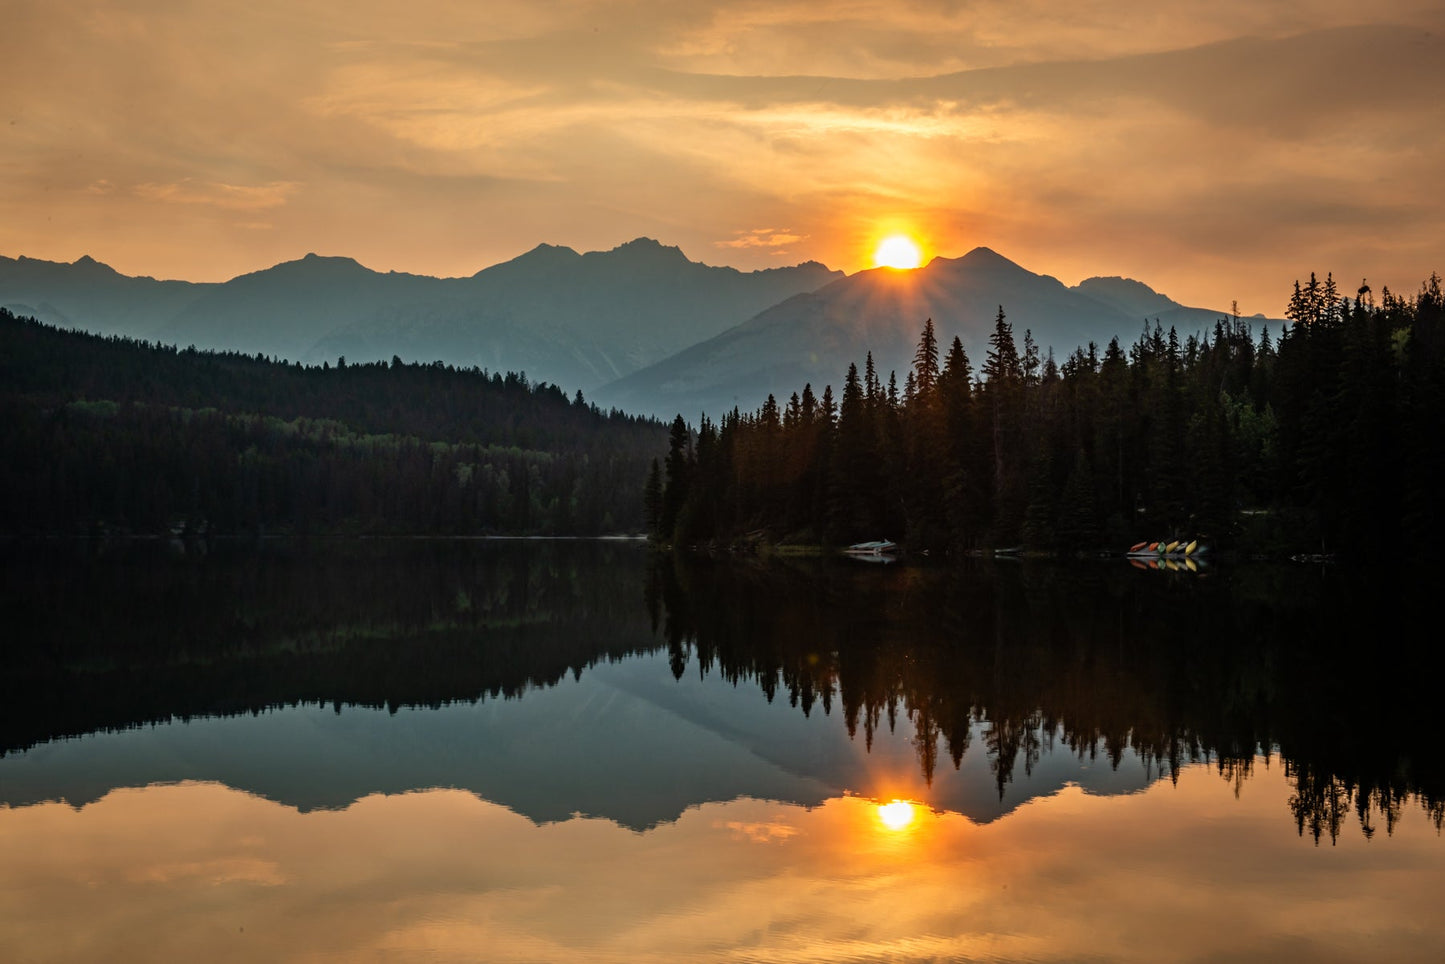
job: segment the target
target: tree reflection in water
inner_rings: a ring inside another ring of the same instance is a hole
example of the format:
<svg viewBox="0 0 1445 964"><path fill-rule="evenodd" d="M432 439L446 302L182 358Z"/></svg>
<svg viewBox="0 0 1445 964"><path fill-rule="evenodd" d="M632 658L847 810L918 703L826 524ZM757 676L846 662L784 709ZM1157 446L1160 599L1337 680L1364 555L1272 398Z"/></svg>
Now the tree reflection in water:
<svg viewBox="0 0 1445 964"><path fill-rule="evenodd" d="M1420 670L1427 653L1408 628L1426 623L1425 590L1394 573L1341 573L1259 566L1220 567L1206 579L1138 572L1107 564L878 568L795 561L744 562L661 556L654 559L649 586L678 675L695 659L698 670L755 682L770 700L782 694L805 713L839 703L848 729L869 744L880 726L893 727L901 713L912 722L922 775L931 783L943 755L958 768L979 725L1000 798L1018 765L1028 774L1044 752L1066 752L1118 766L1127 747L1155 772L1175 779L1184 764L1208 760L1238 791L1257 763L1280 757L1294 790L1289 804L1301 833L1336 839L1352 813L1367 838L1382 824L1388 834L1412 801L1422 807L1438 830L1445 821L1445 769L1432 724L1433 683Z"/></svg>
<svg viewBox="0 0 1445 964"><path fill-rule="evenodd" d="M169 720L246 713L301 703L399 708L521 696L599 663L666 649L671 670L756 685L768 701L784 699L804 714L838 714L851 737L869 748L881 729L908 720L924 780L978 752L985 754L1000 798L1018 770L1029 774L1045 753L1065 753L1117 767L1131 750L1155 776L1176 779L1184 764L1208 760L1238 792L1256 766L1280 760L1293 788L1289 806L1301 834L1334 840L1353 822L1367 835L1392 831L1407 807L1422 806L1437 829L1445 822L1445 769L1434 733L1434 682L1421 668L1429 644L1411 631L1430 617L1425 587L1404 574L1217 566L1205 577L1136 571L1116 563L879 568L816 560L717 560L649 553L638 544L400 541L213 549L206 557L142 547L111 554L55 546L7 555L0 590L10 638L0 652L0 754L48 740Z"/></svg>

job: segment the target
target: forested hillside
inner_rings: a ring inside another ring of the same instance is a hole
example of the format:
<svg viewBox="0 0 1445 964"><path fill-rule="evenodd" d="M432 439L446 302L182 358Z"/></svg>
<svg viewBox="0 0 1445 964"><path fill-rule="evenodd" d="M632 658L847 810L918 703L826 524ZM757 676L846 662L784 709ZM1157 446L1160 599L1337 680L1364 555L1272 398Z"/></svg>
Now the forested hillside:
<svg viewBox="0 0 1445 964"><path fill-rule="evenodd" d="M196 351L61 330L0 310L0 452L0 532L84 532L97 526L141 532L183 528L221 533L267 531L559 534L641 531L640 496L648 462L666 448L665 426L617 412L607 413L550 385L529 382L524 375L404 363L308 367L237 354Z"/></svg>
<svg viewBox="0 0 1445 964"><path fill-rule="evenodd" d="M978 369L957 340L942 350L927 320L905 381L850 365L840 397L807 385L781 405L773 397L756 413L733 412L717 423L705 419L695 434L675 421L667 461L649 480L648 505L654 537L685 544L751 535L837 544L885 537L904 540L911 550L959 550L1020 545L1066 551L1123 548L1143 539L1197 538L1250 551L1345 552L1375 558L1409 550L1437 532L1442 513L1437 493L1445 464L1445 301L1435 275L1411 298L1361 288L1354 300L1340 295L1333 280L1312 278L1289 299L1289 326L1276 337L1236 317L1219 320L1211 334L1180 340L1175 330L1147 324L1135 344L1080 347L1060 363L1025 332L1021 350L1003 306Z"/></svg>

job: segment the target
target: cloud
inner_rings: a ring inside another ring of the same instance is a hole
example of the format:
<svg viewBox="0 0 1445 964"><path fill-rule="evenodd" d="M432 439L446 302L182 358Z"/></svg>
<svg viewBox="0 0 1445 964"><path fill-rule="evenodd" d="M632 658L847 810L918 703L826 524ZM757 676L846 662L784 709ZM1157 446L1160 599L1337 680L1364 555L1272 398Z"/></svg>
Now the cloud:
<svg viewBox="0 0 1445 964"><path fill-rule="evenodd" d="M743 0L451 4L362 0L343 11L322 0L257 0L225 11L158 0L56 4L14 0L0 44L12 81L0 89L8 139L0 165L0 250L67 259L84 250L135 273L222 277L330 245L384 268L465 274L540 242L606 247L641 233L725 256L742 268L768 265L784 250L852 270L863 266L880 220L908 221L944 256L985 244L1058 275L1132 274L1201 304L1239 299L1269 312L1286 262L1385 276L1392 252L1409 287L1445 258L1422 225L1445 216L1435 183L1445 143L1445 19L1438 2L1303 0L1282 4L995 0L847 0L837 3ZM221 221L217 214L261 211L268 217ZM777 231L740 230L746 224L788 224Z"/></svg>
<svg viewBox="0 0 1445 964"><path fill-rule="evenodd" d="M773 843L785 841L799 834L799 829L792 824L776 821L718 821L713 825L731 831L735 839L746 839L755 843Z"/></svg>
<svg viewBox="0 0 1445 964"><path fill-rule="evenodd" d="M771 228L760 228L749 231L738 231L732 239L713 242L717 247L738 249L759 248L777 248L795 244L806 239L806 235L793 234L787 229L776 230Z"/></svg>
<svg viewBox="0 0 1445 964"><path fill-rule="evenodd" d="M135 195L147 200L169 203L204 205L232 211L258 211L281 206L287 203L287 198L300 186L293 182L278 181L252 186L199 182L188 179L180 182L163 184L145 183L134 186Z"/></svg>

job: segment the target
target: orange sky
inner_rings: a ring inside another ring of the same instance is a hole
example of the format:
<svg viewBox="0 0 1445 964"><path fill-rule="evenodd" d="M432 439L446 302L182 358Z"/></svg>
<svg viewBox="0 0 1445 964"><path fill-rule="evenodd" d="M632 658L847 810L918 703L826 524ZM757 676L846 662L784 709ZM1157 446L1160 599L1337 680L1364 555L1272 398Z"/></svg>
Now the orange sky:
<svg viewBox="0 0 1445 964"><path fill-rule="evenodd" d="M692 259L749 268L816 259L851 272L867 266L878 234L891 224L917 232L929 254L958 256L980 243L1070 284L1095 273L1132 275L1187 303L1279 313L1291 280L1314 269L1412 291L1431 270L1444 270L1445 8L1438 0L1223 2L788 2L519 2L228 0L199 4L168 0L7 0L0 49L7 75L0 92L0 253L69 261L87 253L127 273L217 281L310 252L351 255L372 268L464 275L545 242L596 250L643 234L680 246Z"/></svg>

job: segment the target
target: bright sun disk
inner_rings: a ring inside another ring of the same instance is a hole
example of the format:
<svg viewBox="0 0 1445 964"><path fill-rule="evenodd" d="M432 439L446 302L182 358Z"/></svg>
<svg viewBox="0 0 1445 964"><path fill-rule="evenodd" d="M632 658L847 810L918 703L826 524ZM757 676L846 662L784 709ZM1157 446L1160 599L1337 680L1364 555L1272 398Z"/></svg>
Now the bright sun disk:
<svg viewBox="0 0 1445 964"><path fill-rule="evenodd" d="M912 269L920 266L922 259L922 253L917 243L907 236L899 234L886 237L879 244L874 254L875 266L899 269Z"/></svg>
<svg viewBox="0 0 1445 964"><path fill-rule="evenodd" d="M913 821L915 814L914 804L900 800L895 800L887 804L879 805L878 814L881 821L889 830L897 831L902 829Z"/></svg>

